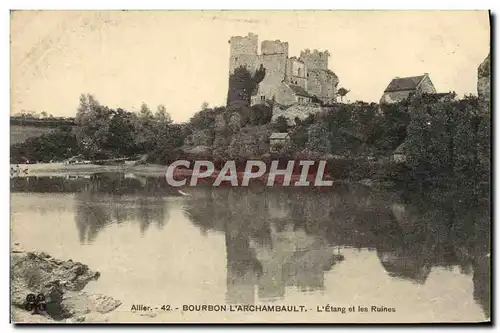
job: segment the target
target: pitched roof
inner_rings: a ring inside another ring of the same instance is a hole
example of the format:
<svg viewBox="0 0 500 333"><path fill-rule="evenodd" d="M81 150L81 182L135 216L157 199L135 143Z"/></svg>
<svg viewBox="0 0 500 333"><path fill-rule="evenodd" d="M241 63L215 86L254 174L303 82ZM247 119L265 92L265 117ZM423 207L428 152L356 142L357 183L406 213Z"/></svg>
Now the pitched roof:
<svg viewBox="0 0 500 333"><path fill-rule="evenodd" d="M270 135L270 139L285 139L290 135L287 133L273 133Z"/></svg>
<svg viewBox="0 0 500 333"><path fill-rule="evenodd" d="M422 75L418 76L399 78L394 78L387 87L384 92L392 92L406 90L415 90L420 83L425 77L427 75Z"/></svg>
<svg viewBox="0 0 500 333"><path fill-rule="evenodd" d="M309 97L311 97L307 91L303 88L302 87L297 85L289 84L290 89L291 88L295 95Z"/></svg>

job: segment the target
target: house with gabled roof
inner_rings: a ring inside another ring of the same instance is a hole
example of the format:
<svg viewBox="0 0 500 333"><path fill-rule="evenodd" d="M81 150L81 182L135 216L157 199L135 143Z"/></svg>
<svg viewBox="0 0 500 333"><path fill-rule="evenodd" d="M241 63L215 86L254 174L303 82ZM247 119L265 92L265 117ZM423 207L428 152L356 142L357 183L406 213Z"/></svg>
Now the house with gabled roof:
<svg viewBox="0 0 500 333"><path fill-rule="evenodd" d="M424 75L408 77L402 77L404 78L397 77L392 80L384 91L384 93L380 100L380 104L388 104L397 103L402 101L406 99L412 94L420 94L424 93L433 94L437 92L427 72Z"/></svg>
<svg viewBox="0 0 500 333"><path fill-rule="evenodd" d="M297 85L289 84L288 83L288 87L293 91L293 94L295 98L295 102L296 102L300 104L306 104L311 102L312 96L302 87Z"/></svg>

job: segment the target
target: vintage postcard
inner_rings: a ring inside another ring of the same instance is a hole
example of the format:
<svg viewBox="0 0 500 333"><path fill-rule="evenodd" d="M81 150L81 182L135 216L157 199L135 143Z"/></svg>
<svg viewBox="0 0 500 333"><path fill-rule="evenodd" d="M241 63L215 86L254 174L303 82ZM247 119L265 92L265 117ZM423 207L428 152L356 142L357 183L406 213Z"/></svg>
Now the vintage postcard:
<svg viewBox="0 0 500 333"><path fill-rule="evenodd" d="M10 191L11 195L11 322L22 323L491 323L491 105L490 12L482 11L13 11L11 17Z"/></svg>

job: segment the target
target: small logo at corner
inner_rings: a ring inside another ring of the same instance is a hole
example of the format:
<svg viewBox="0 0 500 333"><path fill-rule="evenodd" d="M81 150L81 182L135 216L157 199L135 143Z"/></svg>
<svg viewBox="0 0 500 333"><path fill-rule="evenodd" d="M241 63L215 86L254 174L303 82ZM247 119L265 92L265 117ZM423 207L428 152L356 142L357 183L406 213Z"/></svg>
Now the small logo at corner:
<svg viewBox="0 0 500 333"><path fill-rule="evenodd" d="M45 296L41 293L37 294L39 295L32 294L28 294L26 297L25 302L25 308L26 310L31 312L34 314L46 311L46 309Z"/></svg>

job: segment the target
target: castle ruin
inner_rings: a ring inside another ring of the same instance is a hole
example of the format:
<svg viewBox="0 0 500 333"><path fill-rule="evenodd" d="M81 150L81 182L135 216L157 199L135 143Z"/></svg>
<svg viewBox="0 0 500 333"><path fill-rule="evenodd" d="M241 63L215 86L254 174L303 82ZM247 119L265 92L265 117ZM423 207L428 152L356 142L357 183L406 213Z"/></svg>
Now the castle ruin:
<svg viewBox="0 0 500 333"><path fill-rule="evenodd" d="M336 91L339 81L338 77L328 67L328 59L330 55L327 51L321 52L317 50L311 51L307 49L301 52L299 57L289 57L289 47L288 42L266 40L262 41L260 55L258 51L258 36L250 32L247 36L234 36L229 40L230 48L230 75L240 66L246 67L252 74L262 65L266 70L265 76L258 86L258 90L251 98L251 104L258 104L268 100L274 100L281 105L304 104L312 103L315 98L326 104L330 104L336 102Z"/></svg>

